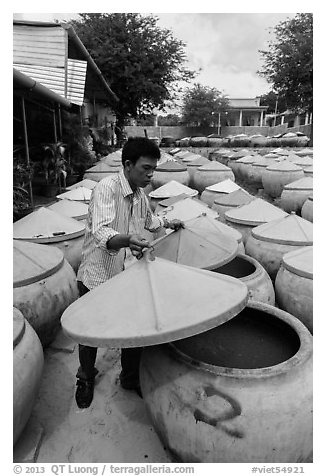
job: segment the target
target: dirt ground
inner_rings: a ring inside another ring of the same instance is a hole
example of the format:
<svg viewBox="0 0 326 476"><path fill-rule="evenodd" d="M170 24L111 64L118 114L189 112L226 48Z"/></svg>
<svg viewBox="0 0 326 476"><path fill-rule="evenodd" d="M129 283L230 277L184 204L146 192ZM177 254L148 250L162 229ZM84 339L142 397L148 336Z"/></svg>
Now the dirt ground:
<svg viewBox="0 0 326 476"><path fill-rule="evenodd" d="M116 349L99 349L96 365L99 371L97 375L93 402L88 409L78 409L75 400L75 377L78 366L78 346L60 332L55 340L44 352L44 369L39 393L30 418L24 431L14 450L14 462L25 462L32 459L38 463L99 463L103 462L122 463L155 463L173 462L165 450L150 422L143 400L135 392L122 389L118 381L120 370L120 351ZM41 441L39 434L31 452L30 445L23 440L29 440L35 426L41 427L43 435Z"/></svg>

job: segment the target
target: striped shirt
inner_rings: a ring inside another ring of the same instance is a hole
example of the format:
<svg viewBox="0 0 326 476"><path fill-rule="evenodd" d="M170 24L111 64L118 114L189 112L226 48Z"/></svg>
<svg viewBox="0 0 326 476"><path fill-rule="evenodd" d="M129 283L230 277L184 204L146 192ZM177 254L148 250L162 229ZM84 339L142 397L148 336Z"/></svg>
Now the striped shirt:
<svg viewBox="0 0 326 476"><path fill-rule="evenodd" d="M163 219L153 214L143 189L139 188L133 191L122 169L119 173L102 179L93 190L89 205L89 209L86 224L81 263L78 272L77 277L88 289L92 289L124 270L126 249L112 250L107 250L107 241L118 234L138 234L144 237L144 229L155 233L163 224Z"/></svg>

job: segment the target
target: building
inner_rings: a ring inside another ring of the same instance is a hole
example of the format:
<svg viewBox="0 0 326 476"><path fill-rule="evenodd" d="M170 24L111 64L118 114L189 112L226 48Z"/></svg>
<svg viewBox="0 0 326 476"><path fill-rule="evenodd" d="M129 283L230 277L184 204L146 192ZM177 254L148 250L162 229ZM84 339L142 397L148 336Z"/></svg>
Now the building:
<svg viewBox="0 0 326 476"><path fill-rule="evenodd" d="M64 23L13 20L13 65L16 70L22 73L78 107L83 122L93 126L98 127L114 121L115 117L110 106L118 99L105 80L101 72L85 47L70 24Z"/></svg>
<svg viewBox="0 0 326 476"><path fill-rule="evenodd" d="M266 112L269 106L260 106L260 97L254 98L229 98L229 105L226 112L223 114L221 114L221 126L236 126L240 127L247 126L263 126Z"/></svg>

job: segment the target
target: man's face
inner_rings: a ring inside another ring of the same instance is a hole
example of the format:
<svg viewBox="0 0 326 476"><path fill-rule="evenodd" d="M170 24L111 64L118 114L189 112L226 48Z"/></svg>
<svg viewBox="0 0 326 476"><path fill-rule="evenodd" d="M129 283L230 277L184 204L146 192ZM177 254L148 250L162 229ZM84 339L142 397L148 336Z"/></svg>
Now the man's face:
<svg viewBox="0 0 326 476"><path fill-rule="evenodd" d="M125 169L127 173L127 177L130 184L131 188L141 187L143 188L147 186L150 182L153 176L153 174L157 166L157 159L145 157L140 157L135 164L134 164L129 161L125 161Z"/></svg>

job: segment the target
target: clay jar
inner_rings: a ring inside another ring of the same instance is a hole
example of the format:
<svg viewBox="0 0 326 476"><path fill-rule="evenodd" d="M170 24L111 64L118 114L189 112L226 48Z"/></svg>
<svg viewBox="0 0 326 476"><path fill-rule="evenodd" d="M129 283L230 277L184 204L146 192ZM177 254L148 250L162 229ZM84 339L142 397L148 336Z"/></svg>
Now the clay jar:
<svg viewBox="0 0 326 476"><path fill-rule="evenodd" d="M258 198L245 205L226 211L224 216L226 224L235 228L240 231L243 237L243 241L245 244L253 228L265 223L287 216L287 213L271 204L259 198Z"/></svg>
<svg viewBox="0 0 326 476"><path fill-rule="evenodd" d="M83 187L93 190L97 184L97 182L93 180L88 179L84 179L66 188L66 190L72 190L79 187Z"/></svg>
<svg viewBox="0 0 326 476"><path fill-rule="evenodd" d="M278 304L280 308L292 314L305 324L312 334L313 330L313 246L308 246L291 252L284 255L282 259L282 263L275 280L275 290Z"/></svg>
<svg viewBox="0 0 326 476"><path fill-rule="evenodd" d="M272 279L275 280L278 271L281 265L282 259L285 254L289 252L305 246L311 246L313 243L313 227L311 223L298 216L294 213L283 218L276 220L270 222L252 229L251 234L245 244L246 253L259 261L264 267Z"/></svg>
<svg viewBox="0 0 326 476"><path fill-rule="evenodd" d="M20 310L36 332L43 346L49 345L54 338L60 326L60 319L63 312L70 304L78 298L78 291L75 273L59 249L50 246L14 240L13 267L14 274L13 279L13 305Z"/></svg>
<svg viewBox="0 0 326 476"><path fill-rule="evenodd" d="M255 185L258 188L262 187L262 174L264 169L273 163L273 160L259 155L256 155L253 162L249 167L249 169L247 172L248 177L248 181L251 185Z"/></svg>
<svg viewBox="0 0 326 476"><path fill-rule="evenodd" d="M301 210L301 217L311 222L312 224L313 220L313 197L311 194L306 201L304 203Z"/></svg>
<svg viewBox="0 0 326 476"><path fill-rule="evenodd" d="M223 181L212 185L205 188L200 197L200 200L206 203L208 206L212 207L215 199L226 196L225 195L240 189L240 186L230 179L227 179Z"/></svg>
<svg viewBox="0 0 326 476"><path fill-rule="evenodd" d="M17 442L31 414L39 389L44 363L43 350L39 339L36 333L31 326L18 309L13 308L13 445Z"/></svg>
<svg viewBox="0 0 326 476"><path fill-rule="evenodd" d="M280 205L285 211L289 212L293 211L300 214L303 205L307 198L312 194L313 190L313 178L309 177L305 177L286 185L285 186L282 192L280 200Z"/></svg>
<svg viewBox="0 0 326 476"><path fill-rule="evenodd" d="M176 460L186 463L291 463L306 461L312 450L312 336L306 327L297 319L286 312L269 305L250 301L244 310L231 320L209 331L162 346L146 347L142 355L140 370L140 381L144 400L155 428L165 447L171 451Z"/></svg>
<svg viewBox="0 0 326 476"><path fill-rule="evenodd" d="M157 167L154 173L151 181L153 189L159 188L172 180L176 181L182 184L187 186L189 183L190 177L187 171L187 167L176 162L172 160L163 163Z"/></svg>
<svg viewBox="0 0 326 476"><path fill-rule="evenodd" d="M217 162L211 162L210 164L204 165L198 168L196 173L194 177L194 188L200 192L200 193L204 191L206 187L223 181L228 178L234 181L235 179L234 175L232 171L229 167L223 165Z"/></svg>
<svg viewBox="0 0 326 476"><path fill-rule="evenodd" d="M158 204L161 200L176 197L181 194L185 194L191 197L198 196L198 191L193 189L178 182L172 179L171 181L152 191L148 195L150 199L150 205L153 211L155 210Z"/></svg>
<svg viewBox="0 0 326 476"><path fill-rule="evenodd" d="M224 197L220 197L215 199L212 207L213 210L216 210L219 215L219 220L225 222L225 212L232 209L245 205L249 203L255 199L255 197L251 195L243 189L240 189L225 195Z"/></svg>
<svg viewBox="0 0 326 476"><path fill-rule="evenodd" d="M309 166L303 169L304 171L305 178L306 177L313 177L313 166Z"/></svg>
<svg viewBox="0 0 326 476"><path fill-rule="evenodd" d="M247 285L249 293L249 299L272 305L275 305L275 294L273 284L267 272L259 262L253 258L244 254L240 253L230 262L213 270L219 273L228 275L239 279Z"/></svg>
<svg viewBox="0 0 326 476"><path fill-rule="evenodd" d="M281 196L284 186L294 181L304 177L304 173L302 168L290 162L290 161L285 160L279 163L276 163L272 165L267 167L263 172L262 177L262 182L265 192L269 195L274 198Z"/></svg>
<svg viewBox="0 0 326 476"><path fill-rule="evenodd" d="M190 178L189 182L189 186L193 188L194 188L194 177L196 173L198 168L204 165L211 163L211 161L204 157L201 156L193 160L186 163L187 170Z"/></svg>

